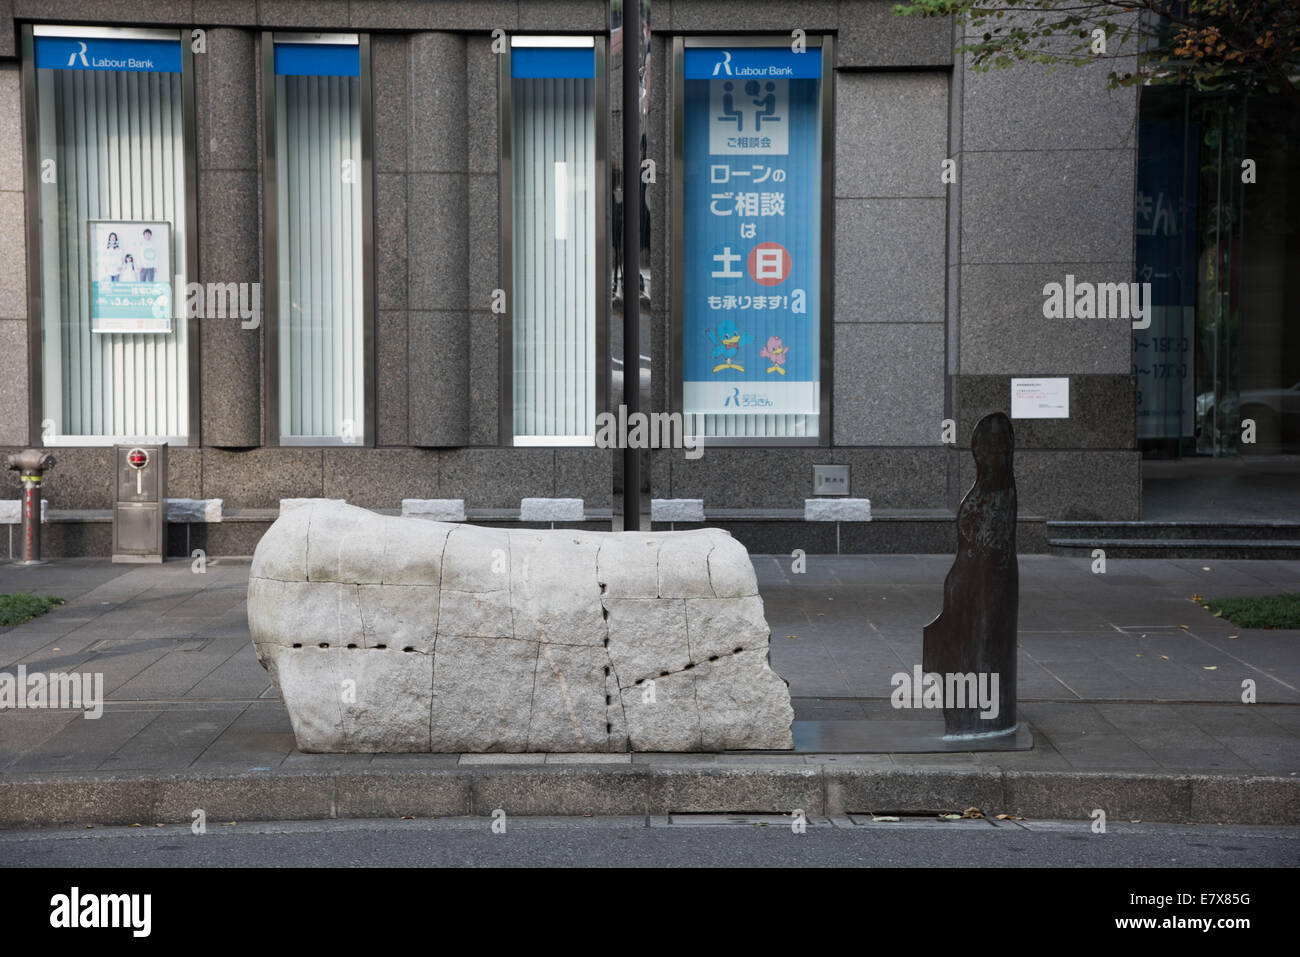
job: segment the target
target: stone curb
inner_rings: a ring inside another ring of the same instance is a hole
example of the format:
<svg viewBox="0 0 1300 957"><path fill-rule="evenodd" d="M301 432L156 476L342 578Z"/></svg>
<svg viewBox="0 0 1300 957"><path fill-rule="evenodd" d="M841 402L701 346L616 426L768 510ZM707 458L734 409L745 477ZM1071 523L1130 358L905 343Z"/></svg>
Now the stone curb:
<svg viewBox="0 0 1300 957"><path fill-rule="evenodd" d="M1022 771L983 769L770 765L727 766L682 764L663 766L464 766L414 771L208 772L174 775L69 775L29 774L0 776L0 826L21 827L80 824L190 823L194 809L203 809L210 824L230 821L490 815L497 807L515 815L659 815L675 813L788 813L799 807L808 815L860 813L934 814L978 806L987 816L1008 812L1029 819L1090 819L1099 807L1110 821L1300 825L1300 778L1231 774Z"/></svg>

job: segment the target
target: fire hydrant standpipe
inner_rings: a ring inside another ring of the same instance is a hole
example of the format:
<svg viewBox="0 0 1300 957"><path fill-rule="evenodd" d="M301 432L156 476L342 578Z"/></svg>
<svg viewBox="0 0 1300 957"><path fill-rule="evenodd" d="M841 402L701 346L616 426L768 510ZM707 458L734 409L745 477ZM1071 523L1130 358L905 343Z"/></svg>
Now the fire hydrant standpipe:
<svg viewBox="0 0 1300 957"><path fill-rule="evenodd" d="M22 512L22 558L19 563L26 565L41 564L41 486L43 472L55 466L55 458L50 453L35 449L27 449L22 452L9 455L7 459L9 469L18 471L20 479L24 485Z"/></svg>

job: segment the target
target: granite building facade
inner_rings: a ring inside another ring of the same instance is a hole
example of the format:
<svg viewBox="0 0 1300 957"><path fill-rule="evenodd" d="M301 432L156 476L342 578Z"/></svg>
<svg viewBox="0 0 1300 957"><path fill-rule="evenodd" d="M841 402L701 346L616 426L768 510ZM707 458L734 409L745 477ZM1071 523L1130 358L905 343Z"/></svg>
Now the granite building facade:
<svg viewBox="0 0 1300 957"><path fill-rule="evenodd" d="M518 264L534 230L590 246L566 265L572 290L592 289L586 358L536 372L589 383L589 392L562 400L586 416L618 407L622 375L620 221L622 118L618 12L601 0L351 0L184 0L164 5L98 0L0 2L0 219L11 254L0 261L0 447L51 446L59 462L47 479L47 555L108 555L114 441L168 439L168 496L224 500L223 522L171 530L171 551L248 555L283 498L324 497L390 510L406 499L463 499L471 521L515 523L522 498L582 498L584 526L607 529L622 511L619 451L579 441L589 428L523 436L514 308L538 276ZM814 312L816 425L756 435L724 425L695 459L674 448L646 451L642 499L702 499L708 524L725 526L754 551L939 551L952 547L951 513L974 476L967 440L980 415L1009 407L1013 378L1068 378L1068 417L1015 420L1022 551L1045 548L1047 519L1138 519L1141 486L1129 320L1044 318L1043 286L1056 281L1129 282L1133 277L1137 90L1107 90L1106 73L1133 68L1124 50L1088 67L1050 72L1031 66L976 74L956 55L952 22L894 17L891 0L652 0L645 37L643 229L640 364L646 411L682 411L683 194L683 99L692 48L789 45L801 30L824 66L810 116L818 131L820 305ZM101 327L67 332L92 314L66 282L84 221L166 222L175 276L203 287L259 284L266 317L177 315L174 356L152 338L136 354ZM127 91L103 161L75 171L77 142L96 149L90 117L105 95L65 66L63 45L39 61L42 37L77 43L117 31L178 46L175 80L142 79L139 105ZM544 38L541 48L590 50L595 66L566 85L567 159L518 119L532 102L524 73L523 38ZM324 360L280 330L299 299L286 283L333 283L339 350ZM871 499L872 522L805 522L815 465L849 465L851 497ZM155 211L92 209L95 180L167 157L142 190L173 190ZM579 220L530 226L526 182L515 175L535 147L549 194L563 187ZM357 57L317 87L294 81L291 50L331 42ZM324 169L343 168L350 191L312 194L313 124L320 124ZM318 434L306 423L314 403L356 411ZM291 393L307 368L323 380L312 396Z"/></svg>

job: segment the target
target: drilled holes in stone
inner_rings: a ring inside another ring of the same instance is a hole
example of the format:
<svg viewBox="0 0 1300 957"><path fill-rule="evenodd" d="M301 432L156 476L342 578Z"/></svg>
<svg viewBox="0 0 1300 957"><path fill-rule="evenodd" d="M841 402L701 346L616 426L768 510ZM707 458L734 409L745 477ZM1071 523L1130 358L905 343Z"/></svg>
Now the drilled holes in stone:
<svg viewBox="0 0 1300 957"><path fill-rule="evenodd" d="M345 646L349 650L356 650L360 647L355 643L350 643ZM373 650L386 650L388 646L384 644L375 645ZM326 642L321 642L317 646L322 649L328 649L331 645ZM412 646L407 646L402 649L405 652L412 653L417 650ZM293 649L300 649L303 647L302 643L292 643ZM606 667L606 676L610 670Z"/></svg>
<svg viewBox="0 0 1300 957"><path fill-rule="evenodd" d="M738 654L742 652L743 648L739 646L734 649L733 654Z"/></svg>

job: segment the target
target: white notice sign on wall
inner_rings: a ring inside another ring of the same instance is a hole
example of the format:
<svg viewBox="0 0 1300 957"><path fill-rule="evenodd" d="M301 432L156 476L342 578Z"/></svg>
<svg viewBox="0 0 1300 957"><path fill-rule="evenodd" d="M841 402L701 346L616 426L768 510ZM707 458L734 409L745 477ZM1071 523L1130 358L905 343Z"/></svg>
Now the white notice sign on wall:
<svg viewBox="0 0 1300 957"><path fill-rule="evenodd" d="M1069 378L1011 378L1011 418L1069 418Z"/></svg>

